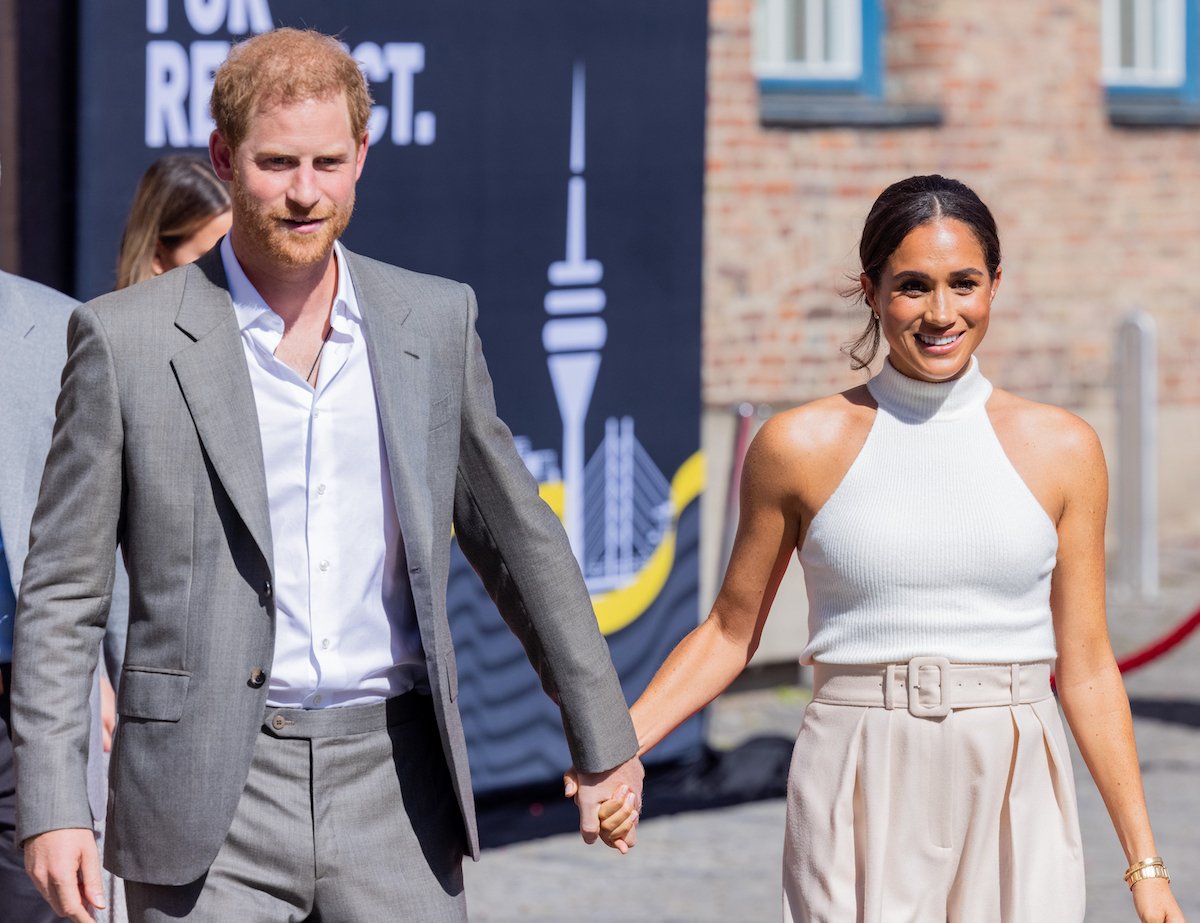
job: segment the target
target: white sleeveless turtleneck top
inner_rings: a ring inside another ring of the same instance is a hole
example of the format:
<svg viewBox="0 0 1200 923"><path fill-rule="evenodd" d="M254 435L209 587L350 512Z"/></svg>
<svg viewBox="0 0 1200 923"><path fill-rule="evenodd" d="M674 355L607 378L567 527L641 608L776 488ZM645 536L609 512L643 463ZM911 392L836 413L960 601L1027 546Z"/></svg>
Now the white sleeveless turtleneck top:
<svg viewBox="0 0 1200 923"><path fill-rule="evenodd" d="M1049 602L1050 581L1058 546L1056 527L1007 458L984 408L992 389L973 356L967 373L952 382L930 383L907 378L888 363L867 385L879 408L866 442L836 490L811 521L800 552L809 601L809 642L800 659L805 663L856 664L903 662L917 656L944 656L955 662L1000 664L1054 660L1056 652Z"/></svg>

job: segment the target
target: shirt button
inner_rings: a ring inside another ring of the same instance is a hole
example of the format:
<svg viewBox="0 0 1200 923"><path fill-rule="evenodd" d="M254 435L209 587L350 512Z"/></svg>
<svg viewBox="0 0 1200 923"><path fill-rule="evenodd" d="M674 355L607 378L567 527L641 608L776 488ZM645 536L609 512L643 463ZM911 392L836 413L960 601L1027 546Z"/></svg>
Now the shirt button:
<svg viewBox="0 0 1200 923"><path fill-rule="evenodd" d="M311 415L314 419L319 417L320 415L320 411L315 409L314 408Z"/></svg>
<svg viewBox="0 0 1200 923"><path fill-rule="evenodd" d="M319 694L314 695L312 700L314 705L320 705L323 697Z"/></svg>
<svg viewBox="0 0 1200 923"><path fill-rule="evenodd" d="M317 490L318 495L324 495L327 489L326 485L323 483L318 485Z"/></svg>
<svg viewBox="0 0 1200 923"><path fill-rule="evenodd" d="M322 560L319 564L319 569L323 572L327 571L330 566L330 562L327 560Z"/></svg>
<svg viewBox="0 0 1200 923"><path fill-rule="evenodd" d="M331 644L330 640L327 638L321 640L321 649L327 650L330 648Z"/></svg>

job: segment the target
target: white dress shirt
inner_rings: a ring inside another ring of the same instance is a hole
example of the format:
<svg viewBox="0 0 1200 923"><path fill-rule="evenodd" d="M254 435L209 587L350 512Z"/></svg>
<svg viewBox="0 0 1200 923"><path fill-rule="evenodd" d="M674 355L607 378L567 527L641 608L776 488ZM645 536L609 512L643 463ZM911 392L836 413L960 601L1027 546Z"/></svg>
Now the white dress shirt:
<svg viewBox="0 0 1200 923"><path fill-rule="evenodd" d="M274 354L284 332L283 319L268 306L244 274L227 235L220 251L240 329L254 394L262 443L274 557L276 640L267 701L271 706L314 708L372 703L428 685L364 336L361 313L340 246L335 244L337 284L330 320L332 331L322 350L315 388Z"/></svg>

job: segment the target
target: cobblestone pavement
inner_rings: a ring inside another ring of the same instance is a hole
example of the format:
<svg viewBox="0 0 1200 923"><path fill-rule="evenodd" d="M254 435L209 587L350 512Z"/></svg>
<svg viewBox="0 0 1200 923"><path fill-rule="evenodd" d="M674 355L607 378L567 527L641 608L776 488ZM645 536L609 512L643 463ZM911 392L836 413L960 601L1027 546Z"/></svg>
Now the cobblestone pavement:
<svg viewBox="0 0 1200 923"><path fill-rule="evenodd" d="M485 851L480 864L467 863L467 893L473 923L755 923L781 920L779 888L784 807L781 799L723 809L656 818L652 814L641 823L638 848L624 858L599 845L588 847L572 834ZM1160 851L1173 872L1175 891L1190 922L1200 923L1200 634L1195 634L1172 653L1127 676L1149 806ZM1100 798L1077 752L1073 754L1088 877L1088 923L1133 923L1132 905L1120 875L1126 865ZM1152 605L1115 598L1109 604L1114 649L1123 654L1160 635L1200 605L1200 549L1200 544L1163 553L1163 593ZM728 747L759 734L796 735L807 694L801 687L780 688L727 694L711 709L708 733L713 746Z"/></svg>

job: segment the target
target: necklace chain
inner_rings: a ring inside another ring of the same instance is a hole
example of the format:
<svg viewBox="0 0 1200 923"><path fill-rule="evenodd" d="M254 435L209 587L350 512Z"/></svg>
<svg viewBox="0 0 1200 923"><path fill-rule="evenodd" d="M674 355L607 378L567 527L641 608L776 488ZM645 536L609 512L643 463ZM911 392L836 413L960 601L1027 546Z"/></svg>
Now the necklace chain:
<svg viewBox="0 0 1200 923"><path fill-rule="evenodd" d="M311 384L315 387L315 382L311 381L313 374L316 369L325 345L328 341L332 331L331 324L325 331L320 345L308 372L305 377L305 381Z"/></svg>

